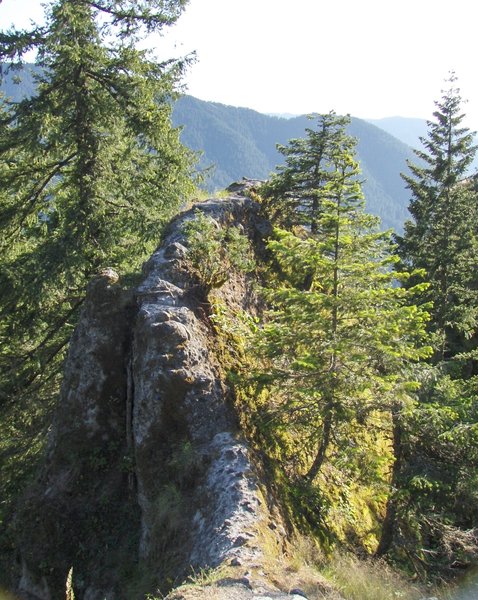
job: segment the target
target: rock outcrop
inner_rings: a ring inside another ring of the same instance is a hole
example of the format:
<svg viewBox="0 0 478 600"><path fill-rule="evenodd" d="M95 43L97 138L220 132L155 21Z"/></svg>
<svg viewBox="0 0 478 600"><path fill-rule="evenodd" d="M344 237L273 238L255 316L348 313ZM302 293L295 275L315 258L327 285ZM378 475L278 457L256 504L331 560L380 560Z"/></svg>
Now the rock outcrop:
<svg viewBox="0 0 478 600"><path fill-rule="evenodd" d="M122 290L114 271L106 270L90 283L81 317L71 342L64 380L44 466L34 486L28 492L17 515L18 553L22 574L18 589L26 599L53 600L64 597L65 581L72 566L76 600L106 600L141 597L143 593L181 580L191 567L196 570L226 564L249 566L260 563L265 535L269 543L280 547L284 531L260 481L247 444L239 433L234 410L215 349L215 337L195 277L187 267L187 246L182 223L195 217L193 209L180 215L171 223L158 250L145 265L143 281L133 290ZM240 188L226 200L211 200L197 206L220 223L239 224L254 243L261 240L269 225L260 219L256 204L244 196ZM245 280L229 290L238 306L251 302L250 288ZM137 588L128 587L133 580Z"/></svg>

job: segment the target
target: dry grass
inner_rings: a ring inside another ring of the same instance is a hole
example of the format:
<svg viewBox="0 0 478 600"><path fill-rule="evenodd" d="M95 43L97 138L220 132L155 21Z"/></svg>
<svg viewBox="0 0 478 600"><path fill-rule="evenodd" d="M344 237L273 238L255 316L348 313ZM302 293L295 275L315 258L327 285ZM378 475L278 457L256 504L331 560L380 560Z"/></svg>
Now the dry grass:
<svg viewBox="0 0 478 600"><path fill-rule="evenodd" d="M442 600L449 598L446 594L424 588L399 574L383 561L369 559L360 561L355 555L337 553L330 557L325 556L314 541L305 537L297 537L284 554L280 556L271 554L264 557L260 564L231 567L222 567L212 570L201 570L193 574L185 584L171 593L167 600L222 600L235 598L233 592L235 588L222 588L221 583L228 579L239 581L245 576L256 593L262 590L279 590L289 594L294 588L302 590L309 600L424 600L432 597Z"/></svg>
<svg viewBox="0 0 478 600"><path fill-rule="evenodd" d="M324 559L324 557L317 544L311 539L304 537L297 537L293 542L289 544L286 552L279 556L270 554L266 556L259 572L254 573L258 582L265 585L270 584L282 591L288 593L295 588L301 589L306 595L309 600L344 600L341 596L320 572L316 565Z"/></svg>
<svg viewBox="0 0 478 600"><path fill-rule="evenodd" d="M184 585L202 586L211 585L223 579L232 575L234 570L223 564L218 567L213 569L202 568L197 570L192 569L192 573L187 579Z"/></svg>
<svg viewBox="0 0 478 600"><path fill-rule="evenodd" d="M423 587L411 581L393 569L384 561L370 559L362 560L351 554L337 553L331 556L325 556L314 541L306 537L297 537L289 547L286 555L280 559L267 565L264 569L266 577L278 588L284 591L289 591L294 588L301 588L310 600L421 600L425 598L435 597L444 600L447 596Z"/></svg>
<svg viewBox="0 0 478 600"><path fill-rule="evenodd" d="M387 563L381 560L360 560L352 555L336 554L322 570L324 574L334 587L339 590L346 600L419 600L431 594L418 585L411 582L391 568Z"/></svg>

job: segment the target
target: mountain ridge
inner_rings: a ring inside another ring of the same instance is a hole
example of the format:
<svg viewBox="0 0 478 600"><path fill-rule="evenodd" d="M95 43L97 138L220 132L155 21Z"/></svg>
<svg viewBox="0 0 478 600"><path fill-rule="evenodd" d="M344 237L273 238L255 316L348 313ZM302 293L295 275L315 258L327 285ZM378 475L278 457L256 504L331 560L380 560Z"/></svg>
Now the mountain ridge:
<svg viewBox="0 0 478 600"><path fill-rule="evenodd" d="M229 106L221 103L200 100L184 94L173 106L173 125L182 128L182 140L185 145L201 154L197 168L208 173L204 185L208 192L217 191L244 177L255 179L267 179L279 164L283 163L283 157L277 150L277 144L286 144L290 139L304 137L306 128L313 125L306 115L287 118L263 114L252 109ZM410 148L379 127L364 120L353 117L349 133L358 139L357 157L362 169L367 210L381 218L383 227L401 231L404 222L408 217L409 195L399 173L406 170L407 160L414 160L414 154ZM27 69L8 73L4 76L0 90L17 101L34 92L33 66L29 64ZM14 83L18 77L21 83Z"/></svg>
<svg viewBox="0 0 478 600"><path fill-rule="evenodd" d="M418 148L420 144L419 138L425 136L427 132L427 119L411 117L404 117L396 115L397 116L386 117L378 119L366 119L366 121L382 129L394 137L412 148Z"/></svg>
<svg viewBox="0 0 478 600"><path fill-rule="evenodd" d="M185 145L196 151L203 151L198 167L205 170L212 165L217 166L213 175L204 185L211 192L227 187L231 181L239 180L244 176L256 179L267 179L278 165L284 162L283 157L277 150L277 144L286 144L290 139L304 137L306 128L314 125L305 115L288 119L263 114L251 109L234 107L219 103L202 101L190 96L182 96L175 105L173 115L173 124L183 128L182 140ZM414 155L411 149L378 127L358 118L353 118L348 132L358 139L357 156L362 169L367 210L380 217L384 227L400 230L408 215L409 196L399 172L405 170L407 160L412 160Z"/></svg>

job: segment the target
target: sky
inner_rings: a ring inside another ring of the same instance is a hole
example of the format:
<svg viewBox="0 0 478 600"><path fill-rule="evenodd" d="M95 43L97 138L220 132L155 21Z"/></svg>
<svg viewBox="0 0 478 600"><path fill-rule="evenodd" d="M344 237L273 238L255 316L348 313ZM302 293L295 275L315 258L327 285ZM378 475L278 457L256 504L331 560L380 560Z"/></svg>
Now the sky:
<svg viewBox="0 0 478 600"><path fill-rule="evenodd" d="M161 38L152 38L148 41L160 59L196 51L197 61L189 69L184 82L188 93L198 98L257 110L266 113L293 113L326 112L330 110L363 118L380 118L392 116L431 118L450 71L455 70L462 97L468 101L463 107L467 117L464 125L478 131L478 80L476 64L476 23L478 16L478 4L469 0L322 0L191 0L178 22ZM38 19L42 13L39 0L3 0L0 5L0 27L6 27L13 21L18 25L27 25L29 18Z"/></svg>

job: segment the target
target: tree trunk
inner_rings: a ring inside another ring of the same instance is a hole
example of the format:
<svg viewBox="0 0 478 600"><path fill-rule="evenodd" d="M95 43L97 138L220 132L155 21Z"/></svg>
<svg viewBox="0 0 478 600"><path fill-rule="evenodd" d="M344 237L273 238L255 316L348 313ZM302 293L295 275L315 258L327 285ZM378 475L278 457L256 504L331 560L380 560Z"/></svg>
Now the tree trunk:
<svg viewBox="0 0 478 600"><path fill-rule="evenodd" d="M397 404L392 409L393 448L394 458L395 458L392 469L390 488L390 493L387 504L385 517L383 522L380 540L375 554L378 558L384 555L390 550L393 542L396 524L397 506L396 490L398 489L399 479L402 467L403 450L402 439L402 430L400 422L401 405Z"/></svg>
<svg viewBox="0 0 478 600"><path fill-rule="evenodd" d="M318 449L316 457L306 476L306 480L310 483L318 474L323 464L330 440L333 416L335 385L333 385L328 393L328 399L324 411L323 434ZM341 197L337 196L337 218L335 226L334 255L333 287L332 292L334 300L332 311L331 336L335 343L338 325L338 310L337 306L339 275L338 265L339 255L339 248L340 208ZM337 374L337 354L335 349L332 355L330 367L330 372L334 379Z"/></svg>
<svg viewBox="0 0 478 600"><path fill-rule="evenodd" d="M330 406L326 411L324 418L323 430L323 434L319 443L317 454L311 467L305 477L306 481L311 482L318 474L323 464L327 450L329 445L332 426L332 411Z"/></svg>

